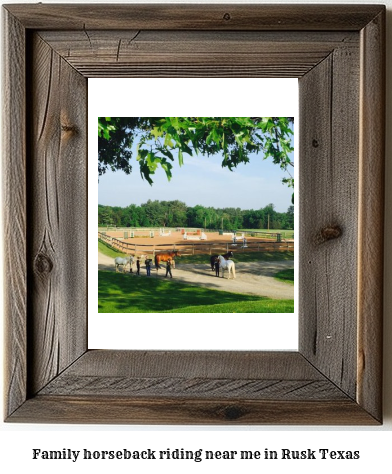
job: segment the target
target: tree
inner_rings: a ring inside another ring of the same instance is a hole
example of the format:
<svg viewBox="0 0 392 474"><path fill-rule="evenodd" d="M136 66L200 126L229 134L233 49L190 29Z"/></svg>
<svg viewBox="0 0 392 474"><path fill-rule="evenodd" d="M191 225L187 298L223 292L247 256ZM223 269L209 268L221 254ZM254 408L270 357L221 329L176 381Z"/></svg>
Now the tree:
<svg viewBox="0 0 392 474"><path fill-rule="evenodd" d="M183 165L183 155L203 154L208 156L218 154L222 154L222 166L232 170L241 163L249 163L249 155L253 153L259 154L264 159L269 158L289 175L281 180L293 188L294 180L289 169L294 166L289 154L293 153L292 138L293 118L289 117L133 117L129 118L119 117L115 118L99 117L98 122L98 172L99 176L105 173L108 169L121 170L128 174L132 171L131 161L132 155L131 149L137 135L138 136L137 153L141 176L152 184L152 177L159 165L164 170L169 181L172 175L172 163L177 153L179 165Z"/></svg>
<svg viewBox="0 0 392 474"><path fill-rule="evenodd" d="M286 216L285 228L290 229L294 229L294 206L290 206L287 211Z"/></svg>
<svg viewBox="0 0 392 474"><path fill-rule="evenodd" d="M290 206L285 213L276 212L274 204L269 204L265 207L257 210L242 210L238 208L216 208L199 205L188 207L185 203L178 200L168 201L149 200L145 203L140 205L131 204L125 207L98 205L98 220L99 226L144 227L186 227L190 227L218 229L222 228L231 229L252 228L256 229L267 228L268 224L268 215L270 215L270 229L294 229L294 207Z"/></svg>
<svg viewBox="0 0 392 474"><path fill-rule="evenodd" d="M113 218L112 216L113 212L113 208L106 206L99 205L98 208L98 224L101 225L108 227L113 225Z"/></svg>
<svg viewBox="0 0 392 474"><path fill-rule="evenodd" d="M130 163L132 156L131 149L133 142L133 133L137 130L138 118L99 118L98 123L98 172L99 176L103 174L109 169L113 171L122 169L127 175L132 171L132 167Z"/></svg>

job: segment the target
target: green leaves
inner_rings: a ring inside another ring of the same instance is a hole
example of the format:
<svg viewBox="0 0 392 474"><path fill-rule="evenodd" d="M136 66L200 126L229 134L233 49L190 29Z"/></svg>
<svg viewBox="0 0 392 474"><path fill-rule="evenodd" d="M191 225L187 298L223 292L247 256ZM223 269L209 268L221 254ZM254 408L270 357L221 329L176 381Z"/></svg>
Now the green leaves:
<svg viewBox="0 0 392 474"><path fill-rule="evenodd" d="M105 169L103 162L112 163L113 159L106 150L110 150L122 158L119 165L119 160L113 165L123 170L130 165L123 158L129 159L130 153L124 152L131 144L136 133L143 134L138 145L137 158L139 162L142 176L152 185L151 175L161 166L170 181L171 176L172 162L176 156L181 167L184 163L184 153L192 157L194 153L208 156L222 154L222 166L232 170L240 164L249 162L249 156L253 153L261 155L264 159L269 158L285 172L293 165L291 154L293 153L292 138L293 119L286 117L166 117L102 118L98 119L98 135L102 145L99 150L99 169L102 174ZM293 186L292 176L283 179L283 183ZM110 146L105 146L104 141L109 140Z"/></svg>
<svg viewBox="0 0 392 474"><path fill-rule="evenodd" d="M183 153L181 149L178 150L178 155L179 165L182 166L183 164Z"/></svg>
<svg viewBox="0 0 392 474"><path fill-rule="evenodd" d="M103 137L107 140L111 139L110 138L110 132L114 131L116 129L114 125L115 124L110 124L111 120L111 118L107 117L104 118L100 117L98 119L98 136Z"/></svg>

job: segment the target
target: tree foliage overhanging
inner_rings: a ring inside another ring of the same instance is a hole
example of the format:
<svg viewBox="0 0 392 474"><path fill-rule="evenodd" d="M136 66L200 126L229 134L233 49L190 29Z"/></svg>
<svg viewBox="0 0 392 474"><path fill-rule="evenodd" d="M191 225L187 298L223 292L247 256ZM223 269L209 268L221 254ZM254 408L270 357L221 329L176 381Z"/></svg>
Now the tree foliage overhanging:
<svg viewBox="0 0 392 474"><path fill-rule="evenodd" d="M177 154L179 164L183 165L183 154L192 156L196 154L209 155L222 154L222 166L231 170L241 163L248 163L250 154L257 153L264 159L269 158L289 175L281 180L294 188L294 180L289 170L293 165L290 155L293 151L292 140L294 119L290 117L115 117L98 117L98 175L102 175L109 169L114 171L121 170L128 174L132 171L131 158L135 138L138 137L137 152L136 158L139 163L141 176L152 184L152 177L159 166L164 170L169 181L172 175L172 164Z"/></svg>

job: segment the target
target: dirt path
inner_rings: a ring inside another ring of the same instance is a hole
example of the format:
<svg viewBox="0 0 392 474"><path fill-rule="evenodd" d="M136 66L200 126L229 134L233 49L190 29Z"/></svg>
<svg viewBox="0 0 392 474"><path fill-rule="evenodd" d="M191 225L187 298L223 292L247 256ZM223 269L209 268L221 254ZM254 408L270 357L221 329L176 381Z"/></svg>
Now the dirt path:
<svg viewBox="0 0 392 474"><path fill-rule="evenodd" d="M208 264L186 264L176 263L176 268L172 270L174 279L184 282L213 289L268 297L278 299L294 299L294 286L277 280L272 276L281 270L295 267L293 261L272 261L270 262L252 262L236 263L236 279L218 278ZM98 252L98 269L115 271L114 264L114 259ZM152 266L151 274L153 278L165 278L165 269L163 268L157 272ZM141 267L141 277L146 277L146 271L143 263ZM135 273L135 264L132 269Z"/></svg>

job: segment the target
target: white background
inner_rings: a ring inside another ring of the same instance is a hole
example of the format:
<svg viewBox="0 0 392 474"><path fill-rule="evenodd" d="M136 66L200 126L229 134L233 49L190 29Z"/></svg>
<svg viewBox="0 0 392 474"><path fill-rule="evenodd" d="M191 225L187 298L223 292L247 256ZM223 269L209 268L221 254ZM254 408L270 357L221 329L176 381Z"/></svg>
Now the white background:
<svg viewBox="0 0 392 474"><path fill-rule="evenodd" d="M97 297L98 293L96 232L98 225L97 217L98 189L97 174L95 165L98 153L98 143L96 135L97 117L137 116L294 116L297 130L298 102L298 81L294 79L251 79L247 78L219 79L205 78L201 79L183 78L167 79L89 79L89 146L89 179L89 295L88 348L117 349L210 350L298 350L298 318L295 306L295 313L253 314L164 314L117 314L97 313ZM134 164L133 173L139 172ZM148 101L152 94L156 99ZM224 99L231 95L230 102ZM298 165L294 170L298 174ZM191 90L191 97L186 93ZM228 194L234 190L227 189ZM296 132L294 139L299 138ZM295 212L296 221L299 215Z"/></svg>
<svg viewBox="0 0 392 474"><path fill-rule="evenodd" d="M166 473L217 472L238 473L240 469L250 473L268 472L272 469L287 469L294 473L312 473L349 472L354 469L358 472L390 472L391 461L390 454L392 439L392 294L390 290L392 278L392 248L386 238L385 268L385 290L384 399L384 425L380 427L304 427L294 426L218 427L166 426L160 427L144 426L117 426L0 424L0 468L6 472L74 473L97 472L106 473L109 469L119 473L136 472L140 473L157 471ZM279 450L283 448L298 450L326 448L340 450L360 450L361 458L357 461L327 460L269 461L205 461L198 463L191 461L146 461L142 462L122 461L43 461L32 461L32 448L59 450L66 448L77 450L87 449L94 450L127 449L132 450L177 448L223 450ZM391 93L392 87L391 76L392 68L391 55L392 0L385 0L388 10L387 41L387 152L386 175L386 237L392 234L392 172L391 163L392 141L391 124L392 101ZM335 0L328 3L361 3ZM366 0L366 3L381 3L377 1ZM27 3L14 0L13 3ZM288 0L283 3L297 3ZM248 3L265 3L260 1Z"/></svg>

